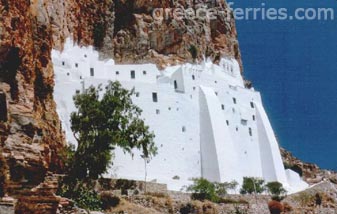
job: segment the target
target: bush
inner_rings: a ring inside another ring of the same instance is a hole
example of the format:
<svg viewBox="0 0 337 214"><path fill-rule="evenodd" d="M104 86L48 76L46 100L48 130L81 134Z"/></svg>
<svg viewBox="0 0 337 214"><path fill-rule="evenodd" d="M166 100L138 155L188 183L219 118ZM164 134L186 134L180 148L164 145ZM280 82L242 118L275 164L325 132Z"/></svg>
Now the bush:
<svg viewBox="0 0 337 214"><path fill-rule="evenodd" d="M193 192L191 198L194 200L201 200L201 201L205 200L209 200L216 203L220 201L221 197L227 194L227 190L228 186L227 183L217 183L215 182L213 183L203 178L194 178L193 181L194 183L187 188L187 191Z"/></svg>
<svg viewBox="0 0 337 214"><path fill-rule="evenodd" d="M270 182L266 184L266 187L269 192L274 200L279 201L283 200L287 191L284 189L282 183L278 182Z"/></svg>
<svg viewBox="0 0 337 214"><path fill-rule="evenodd" d="M63 197L69 198L73 200L78 207L90 210L100 211L102 209L103 205L103 204L97 192L94 191L93 188L82 182L65 182L67 183L63 183L59 189L57 194Z"/></svg>
<svg viewBox="0 0 337 214"><path fill-rule="evenodd" d="M191 203L187 203L187 204L182 206L179 211L180 211L181 214L190 214L195 213L196 209L195 208Z"/></svg>
<svg viewBox="0 0 337 214"><path fill-rule="evenodd" d="M283 210L283 205L278 201L274 201L274 200L270 202L269 201L268 206L269 210L271 214L281 214L281 213Z"/></svg>
<svg viewBox="0 0 337 214"><path fill-rule="evenodd" d="M255 193L259 194L263 192L264 190L264 180L259 178L248 177L244 177L242 187L240 191L241 194L250 194Z"/></svg>
<svg viewBox="0 0 337 214"><path fill-rule="evenodd" d="M118 179L115 184L114 188L116 189L120 189L122 194L127 196L128 190L132 190L136 189L137 185L135 181L131 180L122 179Z"/></svg>
<svg viewBox="0 0 337 214"><path fill-rule="evenodd" d="M105 210L112 208L113 208L119 205L120 201L120 198L116 196L115 196L110 192L103 192L100 194L100 198L102 202L102 208Z"/></svg>

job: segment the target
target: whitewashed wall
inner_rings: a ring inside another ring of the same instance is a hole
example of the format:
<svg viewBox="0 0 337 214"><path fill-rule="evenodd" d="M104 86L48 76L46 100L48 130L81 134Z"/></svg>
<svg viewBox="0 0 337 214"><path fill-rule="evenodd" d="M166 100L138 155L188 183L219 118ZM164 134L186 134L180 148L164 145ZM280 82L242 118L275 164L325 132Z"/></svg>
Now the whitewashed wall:
<svg viewBox="0 0 337 214"><path fill-rule="evenodd" d="M219 65L215 65L210 62L205 62L200 65L194 65L188 64L170 67L163 71L159 71L153 64L131 65L115 65L113 59L106 62L98 61L98 54L91 48L81 48L74 46L69 39L63 52L53 51L52 55L54 64L56 85L54 94L57 105L57 111L60 116L67 139L71 143L76 144L71 132L70 113L76 110L71 97L76 93L91 85L106 84L108 80L118 80L126 88L130 89L135 88L137 95L132 99L143 111L142 116L146 123L155 134L155 141L158 148L158 155L147 164L148 174L148 179L168 184L169 189L178 190L183 186L190 184L190 178L202 177L221 182L235 180L241 183L244 176L260 177L270 181L280 181L292 191L302 189L306 186L295 174L285 172L281 158L279 148L269 121L262 104L260 94L252 89L245 89L238 63L233 59L222 59ZM133 157L117 148L113 165L106 176L120 177L130 179L143 180L145 175L145 164L138 151L134 151ZM157 93L158 102L153 102L152 93Z"/></svg>

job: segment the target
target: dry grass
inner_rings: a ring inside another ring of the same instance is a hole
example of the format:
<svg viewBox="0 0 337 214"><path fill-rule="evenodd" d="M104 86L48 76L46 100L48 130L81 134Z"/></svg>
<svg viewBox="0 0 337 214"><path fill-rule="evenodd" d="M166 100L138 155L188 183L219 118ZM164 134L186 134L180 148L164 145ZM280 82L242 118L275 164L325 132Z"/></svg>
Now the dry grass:
<svg viewBox="0 0 337 214"><path fill-rule="evenodd" d="M120 204L115 208L111 209L107 214L119 214L123 213L134 214L162 214L154 209L142 207L142 206L134 204L129 202L124 199L122 199Z"/></svg>

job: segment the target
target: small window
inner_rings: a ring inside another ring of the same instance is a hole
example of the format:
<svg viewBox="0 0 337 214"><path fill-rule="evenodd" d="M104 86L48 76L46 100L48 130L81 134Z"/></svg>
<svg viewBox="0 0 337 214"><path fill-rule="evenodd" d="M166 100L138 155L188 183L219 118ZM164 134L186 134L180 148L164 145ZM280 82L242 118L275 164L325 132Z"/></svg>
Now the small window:
<svg viewBox="0 0 337 214"><path fill-rule="evenodd" d="M75 63L75 67L78 68L78 63Z"/></svg>
<svg viewBox="0 0 337 214"><path fill-rule="evenodd" d="M247 120L243 119L241 119L241 124L244 126L246 126L248 122Z"/></svg>
<svg viewBox="0 0 337 214"><path fill-rule="evenodd" d="M144 70L143 73L143 75L146 75L147 73L148 72Z"/></svg>
<svg viewBox="0 0 337 214"><path fill-rule="evenodd" d="M70 76L70 73L68 71L67 76Z"/></svg>
<svg viewBox="0 0 337 214"><path fill-rule="evenodd" d="M226 122L227 126L229 126L229 121L227 119Z"/></svg>
<svg viewBox="0 0 337 214"><path fill-rule="evenodd" d="M168 107L168 110L171 111L171 107Z"/></svg>
<svg viewBox="0 0 337 214"><path fill-rule="evenodd" d="M186 132L186 127L184 125L182 128L182 132Z"/></svg>
<svg viewBox="0 0 337 214"><path fill-rule="evenodd" d="M135 79L135 70L131 70L131 79Z"/></svg>
<svg viewBox="0 0 337 214"><path fill-rule="evenodd" d="M253 121L257 120L256 119L254 114L252 117Z"/></svg>
<svg viewBox="0 0 337 214"><path fill-rule="evenodd" d="M196 90L196 87L193 87L193 90Z"/></svg>
<svg viewBox="0 0 337 214"><path fill-rule="evenodd" d="M85 53L84 57L87 58L87 55Z"/></svg>
<svg viewBox="0 0 337 214"><path fill-rule="evenodd" d="M253 135L252 132L252 128L249 128L249 135L252 136Z"/></svg>
<svg viewBox="0 0 337 214"><path fill-rule="evenodd" d="M225 110L225 105L223 103L221 106L222 110Z"/></svg>
<svg viewBox="0 0 337 214"><path fill-rule="evenodd" d="M80 76L80 79L82 79L82 76Z"/></svg>
<svg viewBox="0 0 337 214"><path fill-rule="evenodd" d="M232 112L235 113L235 108L232 108Z"/></svg>
<svg viewBox="0 0 337 214"><path fill-rule="evenodd" d="M94 68L90 68L90 76L92 76L93 78L94 74Z"/></svg>
<svg viewBox="0 0 337 214"><path fill-rule="evenodd" d="M139 97L140 95L140 93L138 92L136 92L136 97Z"/></svg>
<svg viewBox="0 0 337 214"><path fill-rule="evenodd" d="M217 81L215 81L215 84L217 84Z"/></svg>
<svg viewBox="0 0 337 214"><path fill-rule="evenodd" d="M237 102L236 98L233 97L233 103L236 104L237 104Z"/></svg>
<svg viewBox="0 0 337 214"><path fill-rule="evenodd" d="M63 60L62 65L65 66L65 62Z"/></svg>
<svg viewBox="0 0 337 214"><path fill-rule="evenodd" d="M251 108L254 108L254 104L255 103L251 102L250 103Z"/></svg>
<svg viewBox="0 0 337 214"><path fill-rule="evenodd" d="M76 90L76 94L80 94L80 90Z"/></svg>
<svg viewBox="0 0 337 214"><path fill-rule="evenodd" d="M119 75L119 71L114 72L117 74L115 75Z"/></svg>
<svg viewBox="0 0 337 214"><path fill-rule="evenodd" d="M236 129L237 133L239 129L237 126Z"/></svg>
<svg viewBox="0 0 337 214"><path fill-rule="evenodd" d="M178 81L174 80L174 89L177 90L178 88L177 82Z"/></svg>
<svg viewBox="0 0 337 214"><path fill-rule="evenodd" d="M158 97L156 92L153 92L152 94L152 98L153 102L158 102Z"/></svg>
<svg viewBox="0 0 337 214"><path fill-rule="evenodd" d="M195 76L193 74L192 76L192 80L195 80Z"/></svg>
<svg viewBox="0 0 337 214"><path fill-rule="evenodd" d="M215 95L218 96L218 92L215 92Z"/></svg>
<svg viewBox="0 0 337 214"><path fill-rule="evenodd" d="M160 114L160 110L158 109L156 109L156 114L159 115Z"/></svg>

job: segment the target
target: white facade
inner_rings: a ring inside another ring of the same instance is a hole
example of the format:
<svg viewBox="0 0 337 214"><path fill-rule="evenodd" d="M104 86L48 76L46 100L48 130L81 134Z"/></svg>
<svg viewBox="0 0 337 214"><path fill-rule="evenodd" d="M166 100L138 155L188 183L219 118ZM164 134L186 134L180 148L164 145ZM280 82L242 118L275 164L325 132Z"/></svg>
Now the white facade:
<svg viewBox="0 0 337 214"><path fill-rule="evenodd" d="M279 181L292 192L300 190L308 186L296 174L285 171L276 139L272 128L262 104L260 94L252 89L245 89L238 62L233 59L222 59L220 65L215 65L210 62L206 62L201 65L186 64L178 66L172 66L160 72L154 64L130 65L115 65L113 60L106 62L98 61L98 53L91 48L81 48L74 46L68 41L63 52L53 51L53 59L56 83L54 96L57 104L57 110L60 117L69 142L76 144L70 128L70 113L76 110L71 97L76 93L91 85L107 84L107 80L118 80L126 88L130 89L134 88L137 93L133 100L143 111L142 116L146 123L155 134L155 142L158 148L158 155L147 164L148 180L168 184L169 189L178 190L183 186L190 184L190 178L203 177L213 181L221 182L235 180L241 183L244 176L263 178L267 181ZM137 150L133 157L117 149L115 153L114 165L107 176L139 180L144 180L145 172L145 163Z"/></svg>

